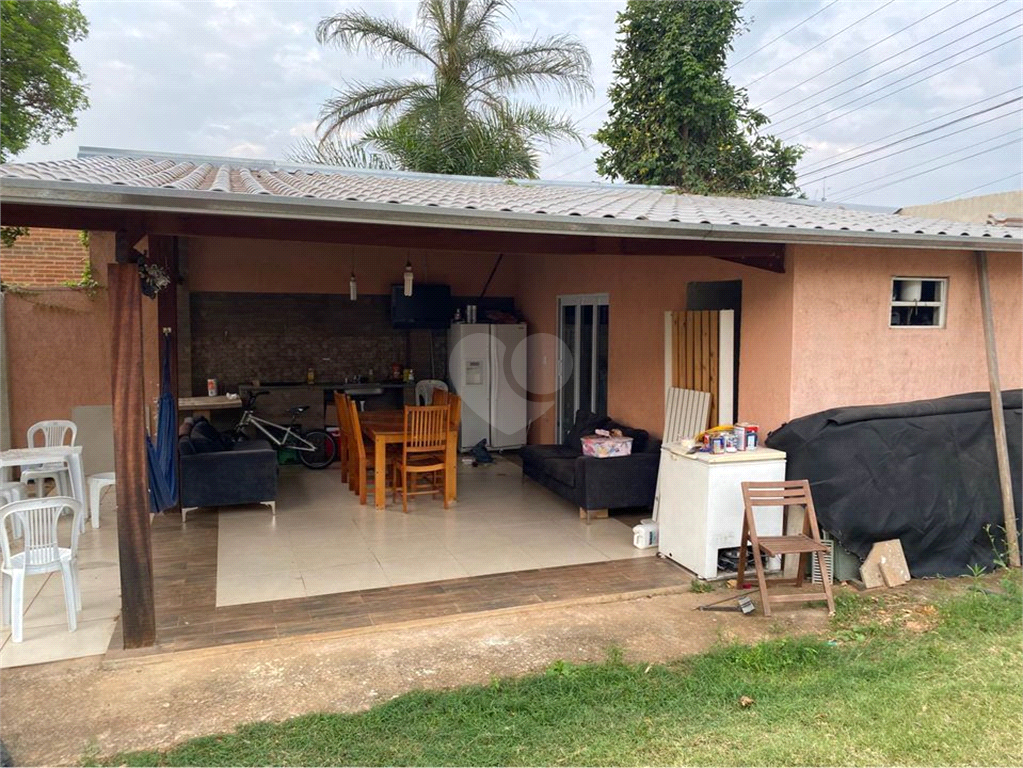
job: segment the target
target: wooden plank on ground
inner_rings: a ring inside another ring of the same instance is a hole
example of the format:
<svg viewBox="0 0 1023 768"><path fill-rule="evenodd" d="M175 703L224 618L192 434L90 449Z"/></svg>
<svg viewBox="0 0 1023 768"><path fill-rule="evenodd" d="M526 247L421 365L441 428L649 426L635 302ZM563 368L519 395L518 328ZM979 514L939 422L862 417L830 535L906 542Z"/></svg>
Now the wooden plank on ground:
<svg viewBox="0 0 1023 768"><path fill-rule="evenodd" d="M143 380L141 294L137 266L131 262L108 265L109 306L112 346L112 411L115 469L117 476L117 495L118 539L124 648L150 647L155 641L155 623L150 515L147 491L147 472L144 433L144 401Z"/></svg>

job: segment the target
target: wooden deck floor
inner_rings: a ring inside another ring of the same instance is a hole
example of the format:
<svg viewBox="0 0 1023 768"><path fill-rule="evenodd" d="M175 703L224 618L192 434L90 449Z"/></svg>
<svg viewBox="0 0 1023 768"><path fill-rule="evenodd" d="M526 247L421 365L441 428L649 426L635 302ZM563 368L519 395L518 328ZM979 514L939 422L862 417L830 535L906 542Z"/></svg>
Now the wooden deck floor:
<svg viewBox="0 0 1023 768"><path fill-rule="evenodd" d="M654 557L548 568L300 598L220 607L216 607L218 513L202 513L191 516L184 530L177 515L158 516L152 524L157 643L153 648L124 651L120 619L110 642L108 658L140 656L363 627L387 625L414 620L577 599L685 586L692 576L671 562Z"/></svg>

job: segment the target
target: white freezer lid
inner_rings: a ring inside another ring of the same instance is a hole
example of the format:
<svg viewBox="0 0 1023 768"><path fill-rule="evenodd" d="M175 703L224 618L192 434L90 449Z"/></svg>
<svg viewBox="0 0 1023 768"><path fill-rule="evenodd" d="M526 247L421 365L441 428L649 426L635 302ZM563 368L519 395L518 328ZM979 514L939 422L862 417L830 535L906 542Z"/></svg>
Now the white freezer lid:
<svg viewBox="0 0 1023 768"><path fill-rule="evenodd" d="M774 460L785 460L786 456L785 452L774 449L759 446L753 450L739 451L732 453L715 454L707 452L698 452L688 455L680 443L662 444L661 450L669 453L673 456L701 462L707 464L721 464L750 462Z"/></svg>

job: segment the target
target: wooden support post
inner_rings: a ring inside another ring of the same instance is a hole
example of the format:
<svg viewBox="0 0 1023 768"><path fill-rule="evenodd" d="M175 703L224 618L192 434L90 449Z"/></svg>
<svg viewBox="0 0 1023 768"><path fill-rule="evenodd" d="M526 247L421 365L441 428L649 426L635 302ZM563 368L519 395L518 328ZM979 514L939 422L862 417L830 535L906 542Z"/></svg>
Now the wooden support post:
<svg viewBox="0 0 1023 768"><path fill-rule="evenodd" d="M1021 566L1020 550L1017 530L1005 423L995 340L993 314L990 291L987 253L983 251L976 251L976 260L984 331L996 453L1002 498L1004 522L1009 564L1017 568Z"/></svg>
<svg viewBox="0 0 1023 768"><path fill-rule="evenodd" d="M123 639L125 648L149 647L155 643L155 617L150 513L147 489L147 470L145 442L141 310L140 302L141 294L138 270L134 263L115 263L108 266L109 305L112 337L112 404L114 447L118 500L117 508Z"/></svg>

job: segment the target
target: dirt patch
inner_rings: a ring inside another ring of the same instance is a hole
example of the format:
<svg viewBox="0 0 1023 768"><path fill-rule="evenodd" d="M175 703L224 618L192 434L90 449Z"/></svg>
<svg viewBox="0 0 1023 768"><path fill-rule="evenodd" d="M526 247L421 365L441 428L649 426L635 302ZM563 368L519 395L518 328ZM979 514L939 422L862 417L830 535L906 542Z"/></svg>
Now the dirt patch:
<svg viewBox="0 0 1023 768"><path fill-rule="evenodd" d="M777 609L773 617L693 610L726 595L720 588L709 594L677 593L613 602L563 604L400 627L171 654L144 660L103 663L96 658L2 671L2 737L19 765L65 765L78 763L85 755L168 747L187 738L232 730L241 723L278 720L316 711L355 712L418 688L447 688L539 672L558 659L579 663L605 660L610 648L619 648L630 661L664 662L701 651L723 641L754 641L774 636L819 631L828 626L826 613L821 607Z"/></svg>

